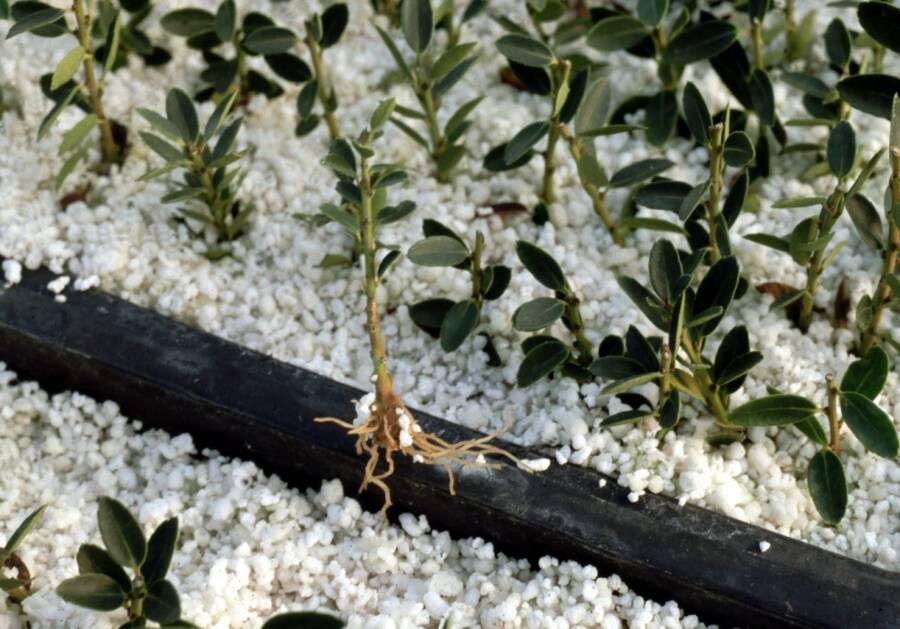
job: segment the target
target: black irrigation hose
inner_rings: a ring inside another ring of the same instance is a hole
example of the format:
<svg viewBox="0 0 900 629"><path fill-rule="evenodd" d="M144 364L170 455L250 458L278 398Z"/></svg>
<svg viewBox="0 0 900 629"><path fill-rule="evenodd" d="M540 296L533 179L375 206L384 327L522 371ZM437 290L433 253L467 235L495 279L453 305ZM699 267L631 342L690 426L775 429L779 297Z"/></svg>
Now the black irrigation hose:
<svg viewBox="0 0 900 629"><path fill-rule="evenodd" d="M503 551L534 560L546 554L594 565L619 575L638 593L659 600L673 599L705 621L747 627L900 627L900 576L695 506L681 506L670 498L647 494L635 505L627 500L628 490L611 481L600 487L601 474L580 467L554 465L546 472L532 476L503 461L499 471L467 470L457 474L457 496L450 498L444 471L401 460L391 482L395 514L406 510L426 515L434 527L450 531L455 536L481 536ZM0 358L24 378L34 378L49 390L71 389L118 402L126 415L174 434L189 432L198 445L250 460L298 487L337 477L352 491L359 485L364 462L340 427L312 422L318 416L354 417L351 400L362 396L361 391L244 348L95 290L64 292L68 302L59 304L46 286L56 276L43 270L26 273L20 285L0 289ZM415 413L423 428L452 441L480 436L476 432L431 416ZM378 509L382 495L377 490L362 497L362 503ZM523 458L537 458L541 453L509 445L510 451ZM758 548L763 539L771 544L765 555Z"/></svg>

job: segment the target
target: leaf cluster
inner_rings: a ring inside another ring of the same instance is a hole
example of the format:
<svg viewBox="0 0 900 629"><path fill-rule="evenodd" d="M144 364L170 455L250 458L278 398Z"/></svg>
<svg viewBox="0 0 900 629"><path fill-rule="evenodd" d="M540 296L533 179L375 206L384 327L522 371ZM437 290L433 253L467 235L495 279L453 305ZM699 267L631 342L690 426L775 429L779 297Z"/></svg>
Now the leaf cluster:
<svg viewBox="0 0 900 629"><path fill-rule="evenodd" d="M312 58L313 68L298 95L297 104L299 119L295 133L299 136L307 135L317 127L322 117L326 119L334 139L339 135L333 116L338 106L337 96L323 68L322 51L335 45L340 39L349 21L349 11L346 4L338 3L330 6L321 14L315 13L305 23L306 32L304 41ZM322 115L314 113L315 102L318 98L322 109Z"/></svg>
<svg viewBox="0 0 900 629"><path fill-rule="evenodd" d="M174 88L167 93L165 115L143 108L138 109L138 113L148 122L156 133L145 131L140 133L147 146L165 161L165 165L145 173L140 179L146 180L158 177L179 168L185 172L173 191L162 198L163 203L189 203L178 208L180 215L214 229L218 241L206 251L207 258L216 259L229 253L222 245L235 239L245 232L249 217L253 210L252 204L242 202L235 194L245 174L239 169L230 167L246 153L233 149L242 121L241 117L228 122L227 117L237 97L236 90L224 96L201 129L196 110L190 97L180 89Z"/></svg>

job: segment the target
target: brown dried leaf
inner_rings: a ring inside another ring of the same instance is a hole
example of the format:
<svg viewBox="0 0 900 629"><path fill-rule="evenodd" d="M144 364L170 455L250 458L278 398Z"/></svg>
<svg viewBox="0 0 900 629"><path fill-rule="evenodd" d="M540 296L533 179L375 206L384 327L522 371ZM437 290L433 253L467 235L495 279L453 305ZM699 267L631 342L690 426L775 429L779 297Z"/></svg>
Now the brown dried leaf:
<svg viewBox="0 0 900 629"><path fill-rule="evenodd" d="M848 316L851 308L851 302L848 279L846 277L841 280L836 293L834 308L834 317L833 324L835 328L847 328L849 324Z"/></svg>

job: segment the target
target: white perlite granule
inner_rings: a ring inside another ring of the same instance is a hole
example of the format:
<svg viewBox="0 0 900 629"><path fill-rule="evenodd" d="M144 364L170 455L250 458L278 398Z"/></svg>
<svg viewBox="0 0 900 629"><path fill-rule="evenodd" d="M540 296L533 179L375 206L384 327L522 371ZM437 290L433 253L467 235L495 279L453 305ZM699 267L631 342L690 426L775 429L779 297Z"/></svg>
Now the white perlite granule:
<svg viewBox="0 0 900 629"><path fill-rule="evenodd" d="M513 331L510 318L518 305L547 292L523 270L514 253L516 239L525 238L549 250L560 262L580 300L588 336L593 343L632 324L649 334L653 329L615 283L616 273L646 281L646 258L657 232L637 232L624 247L614 246L580 187L573 161L561 149L557 157L558 202L551 208L552 222L539 228L526 217L500 217L486 206L503 200L534 204L542 160L516 171L491 175L480 166L485 152L547 112L544 98L511 90L496 79L504 61L493 46L503 29L485 16L467 24L463 38L479 41L482 59L444 99L445 114L477 95L484 95L464 141L471 151L450 185L436 183L425 150L392 128L376 146L385 161L404 163L414 175L409 186L391 198L413 198L419 206L412 218L385 228L384 239L406 249L421 237L421 219L438 218L471 242L477 229L485 233L487 262L511 265L514 273L508 293L485 308L481 330L489 334L505 366L490 368L477 334L451 355L414 326L406 306L430 297L464 298L471 289L467 274L398 262L378 294L396 390L410 406L488 433L502 427L505 407L513 406L515 423L507 438L524 445L558 446L557 461L589 467L614 476L635 498L648 491L673 496L889 569L900 568L900 462L869 455L846 429L841 454L850 484L848 511L838 527L824 527L807 494L805 471L815 448L795 429L752 429L748 443L712 449L704 438L714 428L709 417L687 407L687 423L658 442L654 422L606 429L599 420L623 405L602 395L600 382L579 386L567 378L541 382L523 391L514 387L524 335ZM70 107L43 141L35 141L37 129L50 104L39 89L39 78L67 52L70 41L21 36L2 44L0 78L11 105L2 113L0 165L0 254L33 269L41 265L80 278L96 277L105 290L277 358L368 389L371 374L358 269L320 269L325 254L347 252L351 244L338 226L316 229L292 217L335 199L333 176L319 164L329 145L324 125L307 138L294 137L296 85L281 99L252 98L238 144L253 151L242 193L258 208L247 235L235 243L234 256L212 263L201 257L204 248L158 199L168 191L166 181L138 182L136 178L160 161L136 140L123 167L102 177L81 166L68 180L91 183L89 199L60 211L51 181L63 160L56 154L61 136L81 115ZM765 393L767 384L823 402L823 375L841 374L852 359L853 335L818 316L805 336L780 311L770 312L772 297L749 290L723 321L721 332L741 323L748 327L752 346L766 356L731 402L734 406ZM798 286L804 282L803 270L785 257L740 237L753 232L789 233L798 220L819 210L772 209L776 199L826 194L833 180L800 181L798 176L809 164L809 154L773 155L772 176L753 187L760 209L743 213L732 228L734 250L750 282L776 281ZM340 44L324 52L341 104L337 117L348 135L363 129L380 95L377 84L395 65L371 25L372 14L368 0L351 1L351 24ZM162 38L175 56L168 66L146 70L135 56L107 80L104 99L109 115L132 127L132 138L148 126L134 111L140 106L162 111L167 87L195 88L201 57L180 39L164 36L154 16L145 23L152 38ZM678 138L660 150L629 134L597 139L598 157L609 173L641 158L665 157L676 163L664 175L693 184L705 178L705 152ZM880 260L858 238L848 217L841 217L833 241L846 243L820 281L816 305L829 308L841 277L847 277L854 301L873 290ZM614 68L615 99L652 92L658 84L655 63L619 53L596 55ZM297 31L321 2L275 5L266 0L243 0L242 11L262 10ZM865 159L887 143L888 122L853 111L858 148ZM732 100L708 64L689 65L683 78L696 83L714 112ZM798 17L815 7L816 33L839 15L850 29L859 29L853 9L828 8L810 0L795 2ZM775 97L781 119L806 118L799 92L776 80ZM878 402L895 421L900 417L900 376L892 372ZM880 200L887 180L887 159L882 159L865 190L870 199ZM492 0L490 11L525 21L522 0ZM829 85L835 80L820 42L812 53L813 67ZM788 127L789 142L823 140L824 129ZM389 89L402 105L414 105L406 85ZM900 74L897 54L885 56L885 73ZM18 277L15 266L3 265L7 283ZM609 196L610 208L618 212L623 194ZM185 2L156 5L155 16ZM188 4L215 9L214 0L197 0ZM209 102L201 106L201 120L213 109ZM897 317L887 317L885 328L896 327ZM552 331L568 338L559 324Z"/></svg>
<svg viewBox="0 0 900 629"><path fill-rule="evenodd" d="M449 616L455 627L702 627L696 616L685 616L674 602L661 605L633 594L618 576L600 577L594 567L544 557L533 570L526 561L507 558L482 539L453 540L446 532L432 531L425 517L401 513L400 524L383 527L377 515L363 511L337 480L324 482L319 490L292 490L277 478L264 475L253 463L230 460L205 450L199 459L189 435L173 437L160 431L136 432L140 425L129 422L112 402L99 403L75 392L50 396L34 383L20 383L0 362L0 467L5 471L0 493L0 545L6 541L6 523L17 522L40 503L50 504L45 517L20 550L35 577L36 594L25 601L24 607L35 628L111 629L124 622L124 614L94 613L66 604L54 594L52 587L78 571L74 558L80 543L99 543L95 502L100 495L115 496L134 512L147 531L173 515L180 517L181 535L169 577L182 595L183 617L209 629L254 629L276 611L328 609L346 619L351 629L434 627ZM0 607L0 627L19 629L18 620Z"/></svg>

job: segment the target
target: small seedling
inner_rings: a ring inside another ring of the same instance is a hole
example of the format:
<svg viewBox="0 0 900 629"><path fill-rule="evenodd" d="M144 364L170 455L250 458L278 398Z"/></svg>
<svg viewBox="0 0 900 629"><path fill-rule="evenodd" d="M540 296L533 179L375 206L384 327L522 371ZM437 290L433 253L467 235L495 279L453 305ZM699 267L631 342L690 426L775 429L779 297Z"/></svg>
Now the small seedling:
<svg viewBox="0 0 900 629"><path fill-rule="evenodd" d="M874 346L863 357L851 363L838 386L831 375L826 377L827 404L823 409L804 397L785 394L772 390L770 395L747 403L731 411L730 418L736 424L747 427L793 425L818 446L819 450L810 461L807 473L809 491L815 506L823 519L830 524L837 524L844 516L848 500L848 491L845 472L839 455L842 428L844 423L868 451L889 459L896 458L900 445L896 429L890 416L876 404L875 400L885 385L890 368L889 358L882 348ZM829 433L827 435L817 417L820 413L825 415Z"/></svg>
<svg viewBox="0 0 900 629"><path fill-rule="evenodd" d="M390 489L386 482L393 473L395 453L399 452L417 462L444 467L448 473L450 493L454 493L453 465L496 467L482 458L491 455L504 456L517 462L513 456L491 443L495 435L451 444L437 435L424 431L393 389L376 296L379 283L400 255L397 247L384 244L376 238L379 227L399 214L404 216L413 210L407 204L385 205L386 189L406 181L407 173L399 165L371 162L376 154L374 145L395 109L394 101L390 99L381 102L372 115L368 126L352 143L341 139L334 142L324 162L338 178L337 190L350 209L334 206L323 207L323 213L349 231L359 244L363 259L367 325L375 391L358 404L359 418L353 424L336 418L317 418L316 421L336 423L356 438L357 453L369 455L360 491L372 484L383 492L385 501L381 513L384 517L392 503ZM383 462L385 469L379 470Z"/></svg>
<svg viewBox="0 0 900 629"><path fill-rule="evenodd" d="M306 135L315 129L320 119L324 118L332 140L339 137L340 133L335 114L338 104L336 95L325 69L323 59L323 51L337 43L346 28L349 18L349 12L346 4L338 3L330 6L321 14L315 14L305 21L305 35L303 41L309 52L313 67L308 80L298 95L297 105L300 118L295 132L299 136ZM317 98L323 110L321 116L312 112Z"/></svg>
<svg viewBox="0 0 900 629"><path fill-rule="evenodd" d="M18 552L24 540L40 521L46 509L46 505L29 514L19 525L8 539L4 547L0 548L0 588L7 596L7 605L14 610L21 611L21 604L32 592L31 588L33 579L32 575L25 562ZM6 576L6 570L12 571L15 575L11 577Z"/></svg>
<svg viewBox="0 0 900 629"><path fill-rule="evenodd" d="M741 284L739 263L733 256L722 257L710 266L695 290L691 286L693 277L707 252L701 249L690 253L679 251L667 240L659 240L652 248L649 263L650 289L634 278L622 276L617 279L621 288L654 326L667 334L666 338L655 337L645 338L634 328L629 329L624 339L607 338L601 346L600 356L590 365L591 372L600 378L614 381L603 390L608 394L618 394L651 381L659 388L659 402L656 409L638 397L637 408L611 416L603 422L608 425L632 422L655 416L664 432L675 428L680 417L681 394L697 400L714 416L721 431L708 436L712 443L721 443L743 438L742 428L731 419L728 412L730 396L742 386L749 371L762 360L762 354L751 349L748 330L743 326L735 326L724 335L713 358L706 351L710 335L717 330L734 300Z"/></svg>
<svg viewBox="0 0 900 629"><path fill-rule="evenodd" d="M236 88L239 92L242 103L256 92L273 99L283 94L284 90L279 83L256 70L249 68L248 57L262 56L269 68L280 78L293 83L307 82L311 75L309 68L301 58L290 52L297 40L295 33L289 29L276 25L272 19L260 12L249 12L240 19L234 0L223 0L215 14L200 8L183 8L172 11L161 18L162 27L172 34L183 37L190 48L201 51L207 66L200 75L201 80L208 85L194 96L199 101L211 99L217 102ZM227 53L219 54L216 49L226 46Z"/></svg>
<svg viewBox="0 0 900 629"><path fill-rule="evenodd" d="M326 614L315 612L286 612L288 613L279 614L269 619L263 624L261 629L341 629L345 627L345 623L336 617Z"/></svg>
<svg viewBox="0 0 900 629"><path fill-rule="evenodd" d="M438 52L434 36L434 17L430 0L405 0L401 6L401 25L405 41L414 54L413 63L408 63L390 35L379 27L375 27L395 61L405 81L411 87L420 109L396 107L392 123L413 140L429 151L434 164L437 179L442 182L448 181L451 173L465 155L465 146L461 141L471 122L466 118L481 101L480 96L465 103L449 117L442 129L438 119L442 97L459 82L477 60L474 43L456 44L442 53ZM424 124L427 130L427 139L410 125L414 122Z"/></svg>
<svg viewBox="0 0 900 629"><path fill-rule="evenodd" d="M635 55L654 58L657 63L657 73L662 89L654 95L640 103L645 112L646 138L652 145L663 146L675 131L678 115L676 95L681 77L687 65L712 58L729 48L737 38L737 28L726 20L710 19L691 23L691 12L687 6L673 19L668 19L670 4L668 0L640 0L637 4L636 17L616 10L603 8L591 12L595 23L586 35L587 44L602 52L625 50Z"/></svg>
<svg viewBox="0 0 900 629"><path fill-rule="evenodd" d="M664 180L653 181L638 190L635 199L638 205L652 209L675 212L684 223L684 230L694 250L708 248L710 262L716 262L723 257L731 254L729 231L743 208L749 185L749 176L746 169L755 157L753 142L745 132L731 130L731 115L728 109L714 122L700 91L690 81L684 88L683 107L685 120L692 135L698 143L707 149L709 160L708 177L696 185L678 181ZM723 199L724 176L727 166L738 170L727 196Z"/></svg>
<svg viewBox="0 0 900 629"><path fill-rule="evenodd" d="M856 306L857 324L861 331L860 351L865 353L882 339L900 350L900 342L880 330L883 313L886 308L900 313L900 277L897 273L900 253L900 96L894 95L889 152L891 175L884 199L884 223L888 224L886 230L873 203L859 192L847 199L848 212L862 240L882 257L881 274L873 295L864 295Z"/></svg>
<svg viewBox="0 0 900 629"><path fill-rule="evenodd" d="M857 160L855 132L849 122L841 121L831 130L827 145L827 164L837 181L832 193L827 197L807 197L783 200L772 206L778 208L799 208L821 205L819 215L805 218L798 223L789 235L781 236L772 234L758 233L747 235L747 239L790 255L795 262L805 267L807 278L805 288L792 290L772 303L772 309L784 307L800 300L801 306L796 323L801 330L806 331L812 321L815 293L823 270L833 260L843 243L838 244L828 249L832 239L834 225L846 207L852 208L851 215L855 222L869 218L870 203L858 193L871 174L884 151L877 152L863 167L852 185L847 189L846 184ZM871 238L868 226L863 226L864 238Z"/></svg>
<svg viewBox="0 0 900 629"><path fill-rule="evenodd" d="M409 313L416 325L435 338L439 338L442 349L448 352L456 350L478 327L484 302L498 299L505 291L511 279L511 271L509 267L497 264L485 265L483 261L484 247L484 237L481 231L477 231L474 246L470 249L462 238L451 229L434 220L426 219L423 223L424 238L409 249L407 256L413 263L428 267L451 267L466 271L471 277L471 296L458 302L443 298L429 299L409 306ZM485 348L492 363L499 364L499 360L488 336L488 344Z"/></svg>
<svg viewBox="0 0 900 629"><path fill-rule="evenodd" d="M237 97L237 91L225 95L207 121L201 133L195 107L189 96L180 89L174 88L166 96L166 116L143 108L137 111L164 137L148 132L141 132L141 136L150 148L166 161L165 165L143 175L140 180L146 180L163 175L177 168L185 170L184 177L175 190L161 199L163 203L192 202L203 210L187 206L178 209L182 217L209 226L215 231L216 243L209 247L205 255L210 259L218 259L228 254L227 244L245 232L248 219L254 208L238 199L235 194L245 174L239 169L230 167L246 153L232 150L243 119L237 118L226 125L226 119Z"/></svg>
<svg viewBox="0 0 900 629"><path fill-rule="evenodd" d="M181 619L181 608L179 596L174 585L165 579L176 547L178 535L178 520L175 516L163 522L147 540L139 524L125 506L110 497L101 497L98 506L98 527L104 548L91 544L81 544L77 554L79 576L66 579L56 589L57 595L68 603L96 611L110 612L122 609L126 610L128 620L121 628L136 629L146 627L148 620L166 628L193 628L192 624Z"/></svg>
<svg viewBox="0 0 900 629"><path fill-rule="evenodd" d="M121 162L125 146L124 129L116 128L105 112L102 98L104 81L112 70L118 56L122 32L120 11L109 7L99 15L95 15L95 0L76 0L68 10L56 8L35 0L23 0L12 5L10 13L15 22L6 35L7 40L23 33L31 33L36 36L52 38L69 35L77 42L61 59L52 73L41 78L41 85L45 93L55 104L41 122L37 136L39 140L49 132L64 109L71 105L78 106L86 115L64 134L59 153L67 158L55 178L55 187L59 188L68 175L85 157L90 146L84 142L95 127L99 128L102 162L105 166ZM66 22L68 12L73 15L76 27L71 31ZM97 42L92 34L96 31L104 33L105 38ZM105 60L98 65L98 54Z"/></svg>
<svg viewBox="0 0 900 629"><path fill-rule="evenodd" d="M553 297L538 297L519 306L513 316L513 325L517 330L525 332L538 332L561 320L574 339L569 343L547 334L536 334L526 339L521 345L525 355L517 374L517 384L521 387L526 387L554 373L581 381L589 381L594 378L588 369L592 359L593 346L586 336L578 298L560 266L548 252L527 241L519 241L516 246L517 255L525 268L540 284L553 291Z"/></svg>

